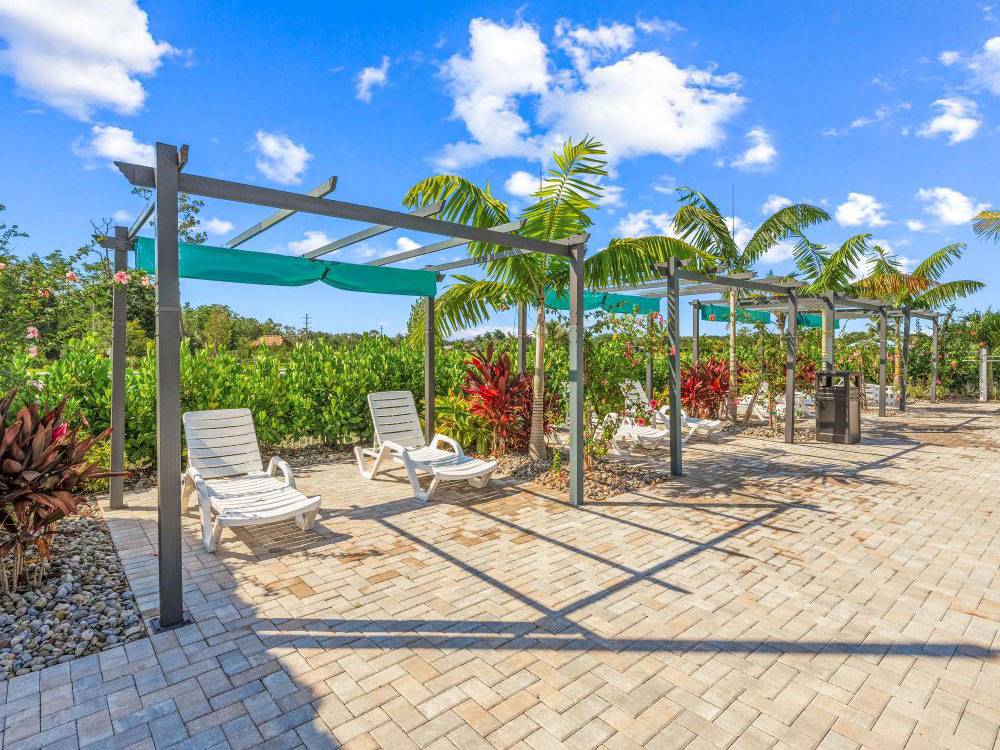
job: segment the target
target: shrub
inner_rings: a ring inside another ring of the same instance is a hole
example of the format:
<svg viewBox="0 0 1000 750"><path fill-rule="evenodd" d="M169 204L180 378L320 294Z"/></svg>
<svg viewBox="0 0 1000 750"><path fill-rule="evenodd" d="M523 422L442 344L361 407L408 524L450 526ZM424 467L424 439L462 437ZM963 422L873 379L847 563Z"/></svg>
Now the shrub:
<svg viewBox="0 0 1000 750"><path fill-rule="evenodd" d="M512 371L510 355L505 351L496 353L491 342L484 352L478 352L468 359L468 368L464 390L468 394L470 412L488 422L492 432L492 442L491 449L494 454L504 454L510 452L523 452L527 450L530 433L532 394L532 386L530 376Z"/></svg>
<svg viewBox="0 0 1000 750"><path fill-rule="evenodd" d="M106 475L98 465L85 461L85 456L94 444L104 440L110 431L83 439L61 419L67 400L41 415L36 402L15 411L12 407L18 391L12 390L0 400L0 562L0 587L5 593L17 589L28 554L33 550L42 561L49 556L53 537L60 519L77 513L83 501L81 486L90 480ZM37 586L40 582L43 566L38 564L30 583Z"/></svg>
<svg viewBox="0 0 1000 750"><path fill-rule="evenodd" d="M727 396L729 387L729 363L721 359L711 358L682 369L681 376L681 403L686 410L699 417L711 417L718 413Z"/></svg>

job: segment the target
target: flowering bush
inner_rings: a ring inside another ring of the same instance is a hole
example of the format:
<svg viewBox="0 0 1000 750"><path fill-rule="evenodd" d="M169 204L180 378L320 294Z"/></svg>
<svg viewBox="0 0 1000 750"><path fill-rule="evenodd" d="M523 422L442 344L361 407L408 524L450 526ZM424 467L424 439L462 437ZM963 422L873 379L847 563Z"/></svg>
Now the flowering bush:
<svg viewBox="0 0 1000 750"><path fill-rule="evenodd" d="M86 453L94 444L105 439L111 430L80 440L77 429L72 430L60 419L67 400L40 416L37 403L32 403L16 411L12 408L17 394L16 388L0 399L0 533L0 587L5 593L17 589L29 555L34 551L40 563L49 556L53 537L60 519L78 512L84 500L79 491L85 482L107 475L100 467L85 460ZM41 581L43 565L37 564L29 583L37 586Z"/></svg>
<svg viewBox="0 0 1000 750"><path fill-rule="evenodd" d="M484 419L492 428L492 451L496 454L527 451L530 432L532 389L529 375L512 372L509 352L496 353L491 342L484 352L478 352L467 360L469 366L463 391L469 396L469 407L471 413Z"/></svg>

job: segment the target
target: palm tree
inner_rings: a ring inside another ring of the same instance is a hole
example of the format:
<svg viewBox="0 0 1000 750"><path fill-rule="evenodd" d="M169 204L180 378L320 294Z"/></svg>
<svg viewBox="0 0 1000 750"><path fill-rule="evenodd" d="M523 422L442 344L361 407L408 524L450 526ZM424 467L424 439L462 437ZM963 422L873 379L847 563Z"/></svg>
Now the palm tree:
<svg viewBox="0 0 1000 750"><path fill-rule="evenodd" d="M690 188L678 188L680 206L674 217L674 228L678 235L696 248L711 254L719 271L726 274L744 273L750 270L771 247L791 238L801 238L806 227L829 220L829 215L820 208L807 204L796 204L783 207L764 220L741 249L735 238L735 223L731 228L716 205L703 194ZM729 333L729 353L730 375L729 409L732 419L736 418L737 383L736 340L736 306L738 293L734 290L729 293L730 308Z"/></svg>
<svg viewBox="0 0 1000 750"><path fill-rule="evenodd" d="M547 254L532 253L488 261L484 260L505 249L492 243L469 243L469 255L485 261L485 278L462 275L438 298L436 324L443 335L485 322L493 311L503 311L522 303L536 307L534 341L533 392L529 454L539 461L547 456L544 434L544 347L546 336L545 295L548 288L564 294L569 282L568 260ZM606 174L603 145L589 136L577 142L568 141L553 156L554 164L533 197L536 201L521 213L524 224L519 235L547 241L561 240L586 233L592 223L589 213L597 208L602 191L600 181ZM682 241L666 237L645 237L614 240L607 247L585 260L585 280L590 287L597 288L641 282L653 278L652 264L673 256L704 262L704 254ZM509 223L508 207L491 193L489 185L480 187L456 175L437 175L420 180L408 191L403 204L412 207L443 201L442 219L487 227Z"/></svg>
<svg viewBox="0 0 1000 750"><path fill-rule="evenodd" d="M978 236L995 241L1000 241L1000 211L990 210L985 210L976 215L973 225L973 230Z"/></svg>
<svg viewBox="0 0 1000 750"><path fill-rule="evenodd" d="M977 292L985 286L982 282L970 280L958 280L944 282L940 280L946 269L961 256L965 248L965 243L952 243L933 252L909 273L904 271L900 262L879 245L873 248L874 265L866 276L852 285L851 292L889 302L893 307L915 309L931 309L946 305ZM897 389L901 386L901 321L897 319L895 325L896 354L894 358L894 378Z"/></svg>

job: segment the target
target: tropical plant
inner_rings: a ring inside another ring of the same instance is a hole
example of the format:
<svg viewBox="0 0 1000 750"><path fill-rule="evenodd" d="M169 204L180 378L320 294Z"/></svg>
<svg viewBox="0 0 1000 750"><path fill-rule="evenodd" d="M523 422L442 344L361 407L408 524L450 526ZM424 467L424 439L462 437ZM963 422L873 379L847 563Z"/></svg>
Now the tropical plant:
<svg viewBox="0 0 1000 750"><path fill-rule="evenodd" d="M709 358L682 369L680 386L682 406L696 417L712 417L716 415L730 392L730 367L726 361L715 358Z"/></svg>
<svg viewBox="0 0 1000 750"><path fill-rule="evenodd" d="M985 286L982 282L970 280L941 281L941 277L949 266L961 256L966 246L962 243L952 243L933 252L910 272L903 271L902 263L885 249L879 246L873 248L874 263L869 273L863 278L851 285L851 291L861 296L884 300L896 308L917 309L932 309L947 305L977 292ZM897 318L895 322L896 355L894 365L896 386L900 387L902 378L900 353L902 341L901 321Z"/></svg>
<svg viewBox="0 0 1000 750"><path fill-rule="evenodd" d="M550 289L562 296L569 284L569 262L563 257L538 253L529 253L491 259L504 248L491 243L474 242L469 244L469 255L485 262L485 279L456 274L456 282L438 298L436 323L443 334L484 323L493 311L505 311L521 303L535 307L534 355L529 452L535 459L543 459L547 452L544 435L546 310L545 294ZM539 240L584 242L603 189L601 181L606 175L603 144L589 136L577 142L568 141L553 156L554 166L549 169L531 204L520 214L524 223L518 234ZM674 256L695 260L705 255L678 239L663 237L614 239L607 247L585 259L585 277L589 286L600 288L652 279L652 264ZM413 207L443 201L442 219L488 227L509 223L508 207L491 193L490 186L480 187L456 175L437 175L417 182L404 197L404 204ZM415 337L422 329L421 322L410 319Z"/></svg>
<svg viewBox="0 0 1000 750"><path fill-rule="evenodd" d="M1000 241L1000 211L994 210L985 210L974 216L973 230L977 235L985 239L996 241Z"/></svg>
<svg viewBox="0 0 1000 750"><path fill-rule="evenodd" d="M457 394L448 394L435 398L436 431L454 438L469 453L485 455L490 452L493 440L493 431L488 421L481 416L471 412L469 400Z"/></svg>
<svg viewBox="0 0 1000 750"><path fill-rule="evenodd" d="M764 220L741 248L735 238L735 220L731 227L717 206L702 193L687 187L678 188L680 205L673 220L675 230L681 238L695 247L710 254L718 270L724 274L748 273L767 251L782 242L793 239L808 243L803 234L808 227L829 220L829 216L823 209L807 204L796 204L783 207ZM734 290L730 295L728 396L730 415L735 420L739 378L736 351L736 311L738 294Z"/></svg>
<svg viewBox="0 0 1000 750"><path fill-rule="evenodd" d="M526 374L514 373L509 353L505 351L497 352L491 342L485 351L476 352L468 360L468 370L464 391L468 396L470 413L485 420L492 430L491 453L498 455L514 452L522 452L527 448L532 404L531 381Z"/></svg>
<svg viewBox="0 0 1000 750"><path fill-rule="evenodd" d="M76 514L84 500L80 493L81 486L90 480L108 476L100 467L84 459L92 446L106 438L110 430L85 438L80 438L78 429L70 429L61 418L67 399L41 415L37 403L33 402L15 411L13 407L17 393L16 388L0 399L0 529L0 588L6 593L17 589L31 550L37 552L38 560L28 584L39 586L44 567L41 563L50 555L52 538L57 531L57 522L64 517Z"/></svg>

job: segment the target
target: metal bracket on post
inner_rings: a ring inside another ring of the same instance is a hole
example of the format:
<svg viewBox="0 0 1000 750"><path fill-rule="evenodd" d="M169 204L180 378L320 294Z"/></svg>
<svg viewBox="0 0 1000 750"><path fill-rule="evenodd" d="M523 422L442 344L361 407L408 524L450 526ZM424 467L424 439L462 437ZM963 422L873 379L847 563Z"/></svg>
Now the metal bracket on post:
<svg viewBox="0 0 1000 750"><path fill-rule="evenodd" d="M155 147L156 217L156 358L157 392L157 456L159 607L159 617L154 620L154 630L164 630L187 624L183 606L183 579L181 521L181 499L180 362L181 326L178 256L178 171L183 164L174 146L158 142ZM183 149L184 162L187 154Z"/></svg>
<svg viewBox="0 0 1000 750"><path fill-rule="evenodd" d="M436 353L435 318L435 298L429 295L425 300L425 358L424 362L425 376L424 392L425 406L425 429L426 440L429 445L435 433L435 424L436 420L435 411L436 385L435 363Z"/></svg>
<svg viewBox="0 0 1000 750"><path fill-rule="evenodd" d="M570 303L568 329L569 406L568 411L569 441L569 491L571 503L575 506L582 506L585 500L584 471L584 308L583 300L584 286L584 260L586 249L584 243L570 246L571 254L569 265L569 295Z"/></svg>
<svg viewBox="0 0 1000 750"><path fill-rule="evenodd" d="M669 380L668 384L669 398L669 418L671 474L677 476L683 475L682 454L682 436L680 390L680 332L679 328L680 296L679 278L678 273L680 266L677 258L670 258L667 267L667 311Z"/></svg>
<svg viewBox="0 0 1000 750"><path fill-rule="evenodd" d="M797 298L793 291L788 291L788 302L786 340L786 354L785 373L786 377L785 390L785 443L795 443L795 423L797 344Z"/></svg>

